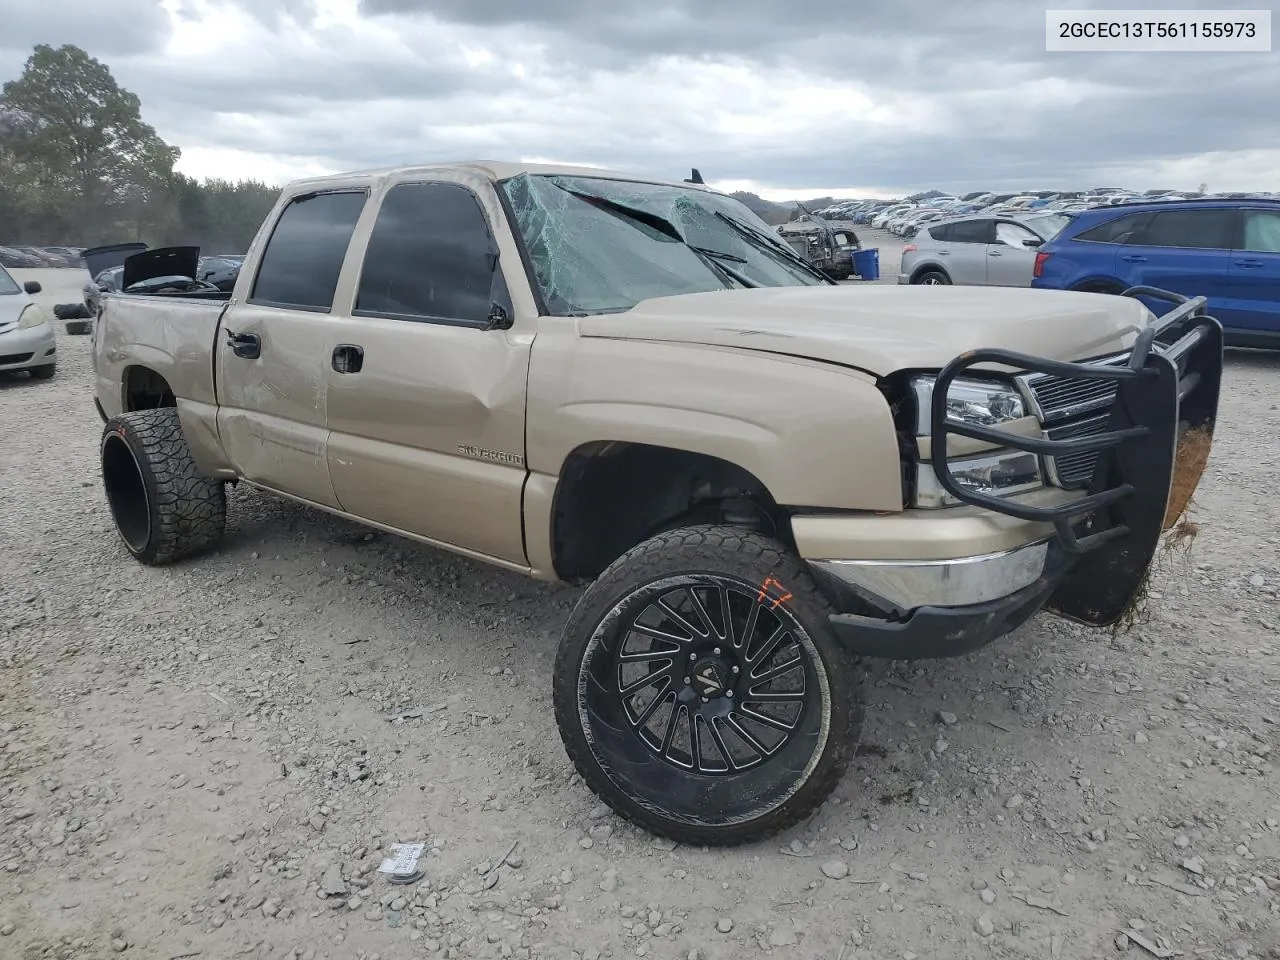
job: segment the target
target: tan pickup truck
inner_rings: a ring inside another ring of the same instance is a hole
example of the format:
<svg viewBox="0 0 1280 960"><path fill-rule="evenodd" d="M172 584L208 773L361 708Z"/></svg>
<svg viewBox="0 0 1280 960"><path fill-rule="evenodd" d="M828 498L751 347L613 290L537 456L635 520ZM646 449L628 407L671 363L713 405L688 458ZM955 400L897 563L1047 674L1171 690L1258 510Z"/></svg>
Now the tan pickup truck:
<svg viewBox="0 0 1280 960"><path fill-rule="evenodd" d="M93 343L104 486L124 547L142 563L164 564L215 546L225 530L225 483L241 483L544 580L589 583L565 628L555 665L554 709L567 752L589 786L622 815L655 832L690 843L731 844L765 836L810 816L832 791L856 748L863 716L859 657L924 658L963 655L1011 631L1044 607L1087 624L1110 625L1134 603L1162 534L1177 520L1200 478L1215 422L1222 365L1221 329L1197 301L1144 288L1124 296L1034 290L834 284L739 202L705 187L577 168L473 163L376 170L290 184L253 241L233 293L105 295ZM1170 302L1158 319L1135 294Z"/></svg>

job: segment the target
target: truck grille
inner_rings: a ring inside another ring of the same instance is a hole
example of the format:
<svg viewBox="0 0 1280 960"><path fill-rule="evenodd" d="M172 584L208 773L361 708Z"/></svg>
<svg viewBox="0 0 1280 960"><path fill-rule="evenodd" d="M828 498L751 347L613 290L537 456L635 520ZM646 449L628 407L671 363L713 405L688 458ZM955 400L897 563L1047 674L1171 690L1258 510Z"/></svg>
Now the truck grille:
<svg viewBox="0 0 1280 960"><path fill-rule="evenodd" d="M1100 453L1093 451L1045 458L1046 470L1052 483L1067 489L1086 488L1091 480ZM1110 415L1110 411L1082 420L1049 428L1045 432L1046 437L1053 440L1070 439L1096 435L1105 432Z"/></svg>
<svg viewBox="0 0 1280 960"><path fill-rule="evenodd" d="M1115 381L1079 379L1048 374L1030 374L1019 378L1048 439L1059 440L1095 435L1105 431L1118 388ZM1086 488L1092 478L1100 453L1091 452L1043 458L1046 476L1054 485L1068 489ZM1116 365L1127 361L1128 354L1098 359L1098 365Z"/></svg>
<svg viewBox="0 0 1280 960"><path fill-rule="evenodd" d="M1042 423L1047 425L1102 409L1108 409L1114 400L1117 389L1116 381L1084 380L1045 374L1036 374L1023 378L1038 407L1038 416ZM1126 358L1111 358L1102 362L1109 365L1117 364Z"/></svg>

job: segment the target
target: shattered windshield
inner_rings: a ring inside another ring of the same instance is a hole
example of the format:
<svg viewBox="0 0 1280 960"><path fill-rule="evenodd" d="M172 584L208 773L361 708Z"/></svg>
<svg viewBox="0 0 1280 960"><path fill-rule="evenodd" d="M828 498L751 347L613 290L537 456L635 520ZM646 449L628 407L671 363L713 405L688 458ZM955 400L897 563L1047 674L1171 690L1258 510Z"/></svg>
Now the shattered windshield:
<svg viewBox="0 0 1280 960"><path fill-rule="evenodd" d="M664 185L581 177L522 174L501 183L512 210L544 302L552 315L577 315L624 311L649 298L759 286L806 286L830 283L795 255L768 226L738 201L705 191Z"/></svg>

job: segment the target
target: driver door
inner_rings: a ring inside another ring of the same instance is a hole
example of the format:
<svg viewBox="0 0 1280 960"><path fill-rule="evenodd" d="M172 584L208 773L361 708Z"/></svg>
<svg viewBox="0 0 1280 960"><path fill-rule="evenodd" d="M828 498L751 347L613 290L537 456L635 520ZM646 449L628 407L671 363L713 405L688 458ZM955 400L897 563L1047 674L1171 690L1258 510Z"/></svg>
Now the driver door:
<svg viewBox="0 0 1280 960"><path fill-rule="evenodd" d="M492 189L453 181L446 174L437 179L406 179L385 187L370 232L353 298L325 330L324 350L328 436L327 471L342 509L358 518L489 558L525 565L521 498L525 479L525 399L532 335L516 328L490 217L499 209Z"/></svg>
<svg viewBox="0 0 1280 960"><path fill-rule="evenodd" d="M995 240L987 246L987 285L1029 287L1032 280L1036 253L1040 238L1028 228L1009 221L998 221L995 225Z"/></svg>

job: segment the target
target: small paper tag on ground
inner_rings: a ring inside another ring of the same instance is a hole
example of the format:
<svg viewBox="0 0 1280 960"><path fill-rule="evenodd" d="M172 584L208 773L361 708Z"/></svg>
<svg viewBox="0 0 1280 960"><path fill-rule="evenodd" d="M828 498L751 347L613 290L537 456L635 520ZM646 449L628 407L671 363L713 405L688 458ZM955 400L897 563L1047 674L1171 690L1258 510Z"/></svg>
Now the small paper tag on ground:
<svg viewBox="0 0 1280 960"><path fill-rule="evenodd" d="M391 856L383 860L378 870L383 873L390 874L405 874L412 873L417 867L417 863L425 847L425 843L414 843L410 844L395 844L391 846Z"/></svg>

